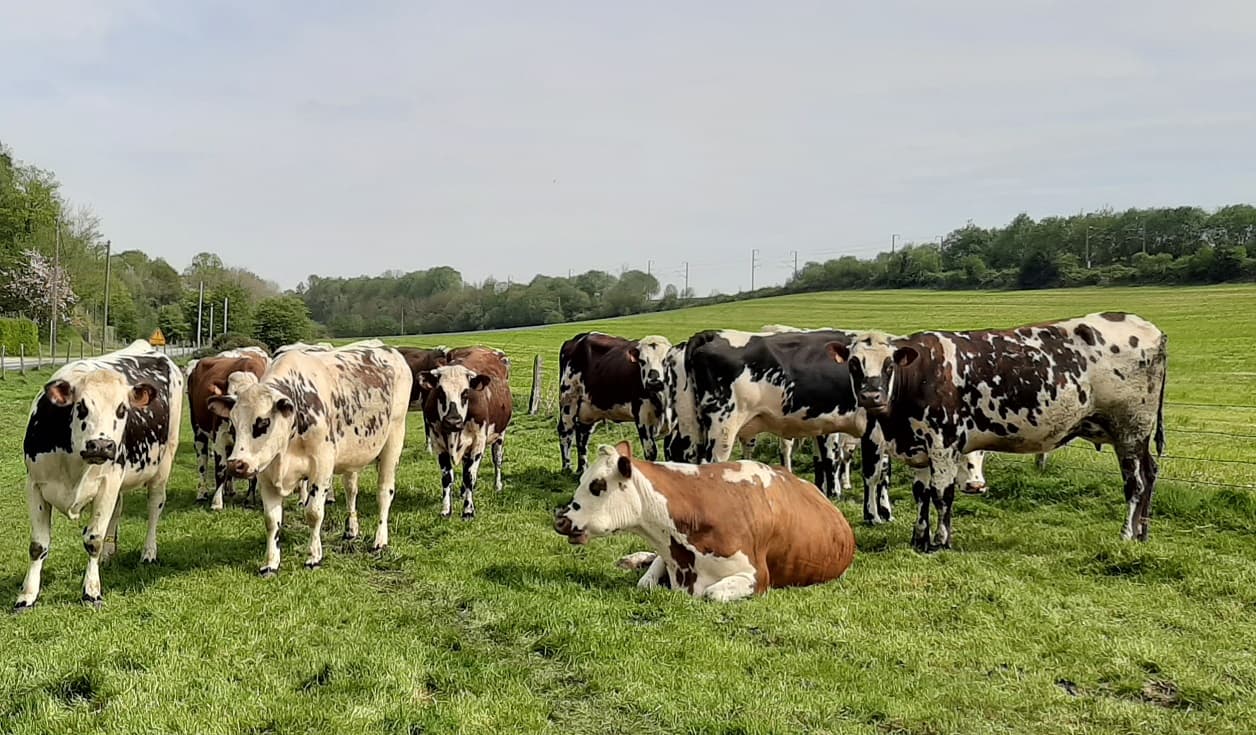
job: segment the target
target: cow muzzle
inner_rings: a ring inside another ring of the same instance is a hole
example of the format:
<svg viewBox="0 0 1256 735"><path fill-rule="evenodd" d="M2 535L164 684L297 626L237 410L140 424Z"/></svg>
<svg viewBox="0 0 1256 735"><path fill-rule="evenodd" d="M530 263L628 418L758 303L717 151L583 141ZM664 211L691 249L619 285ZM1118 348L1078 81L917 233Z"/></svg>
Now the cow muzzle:
<svg viewBox="0 0 1256 735"><path fill-rule="evenodd" d="M578 528L566 514L566 507L557 512L554 524L554 530L559 534L567 537L569 544L576 545L582 545L588 542L588 534L586 530Z"/></svg>
<svg viewBox="0 0 1256 735"><path fill-rule="evenodd" d="M257 473L256 469L251 467L248 463L242 460L229 460L226 464L226 471L233 477L239 479L251 479L255 477Z"/></svg>
<svg viewBox="0 0 1256 735"><path fill-rule="evenodd" d="M859 395L859 403L861 407L870 414L881 416L889 414L889 407L888 402L884 393L880 391L875 392L861 392Z"/></svg>
<svg viewBox="0 0 1256 735"><path fill-rule="evenodd" d="M103 464L114 459L117 452L117 443L109 439L94 439L86 441L80 455L85 462L92 465L98 465Z"/></svg>
<svg viewBox="0 0 1256 735"><path fill-rule="evenodd" d="M645 388L654 393L659 393L663 390L664 386L661 376L657 371L648 373L643 382Z"/></svg>

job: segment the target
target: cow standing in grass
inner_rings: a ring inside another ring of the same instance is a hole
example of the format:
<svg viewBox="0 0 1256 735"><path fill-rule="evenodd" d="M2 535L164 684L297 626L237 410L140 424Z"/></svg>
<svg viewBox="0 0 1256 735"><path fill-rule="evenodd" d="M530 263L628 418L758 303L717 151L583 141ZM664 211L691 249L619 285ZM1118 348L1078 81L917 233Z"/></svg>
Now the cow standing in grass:
<svg viewBox="0 0 1256 735"><path fill-rule="evenodd" d="M141 339L124 349L104 356L69 363L54 373L32 404L23 445L27 476L27 503L31 521L30 566L15 605L16 612L34 607L39 594L42 568L50 549L52 509L56 509L75 520L90 503L92 513L83 531L83 544L89 559L83 582L83 601L97 606L102 600L99 565L115 551L124 490L140 486L148 487L148 530L140 561L150 563L157 561L156 528L166 497L166 488L177 445L184 378L172 361Z"/></svg>
<svg viewBox="0 0 1256 735"><path fill-rule="evenodd" d="M308 494L302 501L311 536L306 568L320 567L323 557L321 532L326 495L336 474L344 475L348 509L344 538L355 539L359 534L356 504L358 473L372 463L378 467L379 522L372 548L378 550L389 545L388 514L395 491L396 469L404 444L406 412L411 392L412 375L400 353L375 339L330 350L289 350L278 355L260 380L249 373L235 373L230 381L231 393L211 399L209 404L219 416L230 419L237 430L236 442L227 462L228 471L238 478L257 478L267 529L266 559L259 572L263 577L275 574L280 566L279 531L282 524L283 500L307 480Z"/></svg>
<svg viewBox="0 0 1256 735"><path fill-rule="evenodd" d="M463 520L469 520L475 517L474 490L485 448L490 447L495 471L495 488L499 493L503 488L502 473L505 435L512 415L512 399L509 383L509 361L502 352L480 346L451 351L448 364L419 374L426 394L424 408L425 429L429 444L436 453L442 473L442 517L451 516L455 465L462 465Z"/></svg>
<svg viewBox="0 0 1256 735"><path fill-rule="evenodd" d="M849 367L850 382L863 407L882 430L893 452L916 470L913 493L919 508L912 544L920 552L950 547L953 494L965 467L962 454L976 450L1027 453L1045 453L1076 439L1114 446L1124 480L1128 510L1121 537L1146 540L1149 533L1150 505L1164 442L1163 404L1167 362L1166 336L1152 324L1134 315L1106 312L1058 322L1004 330L961 332L923 332L903 337L869 334L852 341L833 341L828 348L835 362ZM936 530L931 537L930 506L939 512ZM1154 436L1156 455L1149 447Z"/></svg>
<svg viewBox="0 0 1256 735"><path fill-rule="evenodd" d="M230 453L235 441L235 431L230 421L219 416L210 409L209 399L228 393L228 380L233 373L246 372L261 377L270 363L270 357L265 351L255 347L236 349L196 361L189 366L187 373L187 387L190 421L193 431L193 445L197 456L199 473L197 502L210 501L209 510L222 511L224 495L232 494L232 479L225 467L224 460ZM249 481L249 496L255 492L256 478Z"/></svg>
<svg viewBox="0 0 1256 735"><path fill-rule="evenodd" d="M631 422L636 425L644 456L649 460L657 457L656 438L666 435L668 428L664 421L664 360L672 345L664 337L652 336L636 341L595 332L578 335L564 342L560 349L559 363L560 383L558 431L563 470L570 471L572 442L574 438L577 456L577 474L586 466L589 437L600 422Z"/></svg>

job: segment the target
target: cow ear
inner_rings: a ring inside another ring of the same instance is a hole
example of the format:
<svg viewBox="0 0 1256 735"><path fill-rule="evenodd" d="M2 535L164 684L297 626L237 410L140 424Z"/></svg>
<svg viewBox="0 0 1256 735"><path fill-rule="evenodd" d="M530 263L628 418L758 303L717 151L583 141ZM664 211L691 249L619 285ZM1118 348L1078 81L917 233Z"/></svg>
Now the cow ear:
<svg viewBox="0 0 1256 735"><path fill-rule="evenodd" d="M472 389L477 391L482 390L488 386L491 380L490 376L483 374L477 374L469 380L469 384Z"/></svg>
<svg viewBox="0 0 1256 735"><path fill-rule="evenodd" d="M901 367L908 366L918 358L919 354L915 348L908 346L898 348L894 353L893 358L895 364Z"/></svg>
<svg viewBox="0 0 1256 735"><path fill-rule="evenodd" d="M620 441L615 447L616 452L619 456L631 458L632 456L631 444L627 441Z"/></svg>
<svg viewBox="0 0 1256 735"><path fill-rule="evenodd" d="M633 363L637 363L639 360L639 347L635 346L628 349L627 354L628 360Z"/></svg>
<svg viewBox="0 0 1256 735"><path fill-rule="evenodd" d="M848 346L839 342L830 342L826 344L826 349L831 358L838 364L845 364L849 359L850 355Z"/></svg>
<svg viewBox="0 0 1256 735"><path fill-rule="evenodd" d="M629 479L632 474L632 465L630 457L621 455L617 461L617 470L623 479Z"/></svg>
<svg viewBox="0 0 1256 735"><path fill-rule="evenodd" d="M419 373L419 386L425 391L430 391L434 389L437 381L435 374L431 371L424 371Z"/></svg>
<svg viewBox="0 0 1256 735"><path fill-rule="evenodd" d="M235 397L227 395L220 395L209 398L207 402L207 406L212 413L217 416L225 419L230 418L230 412L235 403Z"/></svg>
<svg viewBox="0 0 1256 735"><path fill-rule="evenodd" d="M275 407L284 418L291 418L295 411L295 406L292 400L286 396L278 399L275 403Z"/></svg>
<svg viewBox="0 0 1256 735"><path fill-rule="evenodd" d="M59 407L67 407L73 404L75 397L75 393L72 385L67 380L56 380L47 384L44 389L45 395L52 404Z"/></svg>
<svg viewBox="0 0 1256 735"><path fill-rule="evenodd" d="M129 400L132 407L139 408L147 407L152 401L156 399L158 392L156 387L152 383L142 382L132 387L129 396Z"/></svg>

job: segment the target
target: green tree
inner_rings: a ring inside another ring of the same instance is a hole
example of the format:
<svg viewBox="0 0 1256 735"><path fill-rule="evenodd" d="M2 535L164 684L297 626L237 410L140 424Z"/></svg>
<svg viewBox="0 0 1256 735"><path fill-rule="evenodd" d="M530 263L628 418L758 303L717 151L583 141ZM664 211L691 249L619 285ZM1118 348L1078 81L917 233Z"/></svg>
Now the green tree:
<svg viewBox="0 0 1256 735"><path fill-rule="evenodd" d="M258 304L255 311L253 337L264 343L273 350L283 345L309 339L313 331L313 325L304 302L297 296L284 296L265 299Z"/></svg>

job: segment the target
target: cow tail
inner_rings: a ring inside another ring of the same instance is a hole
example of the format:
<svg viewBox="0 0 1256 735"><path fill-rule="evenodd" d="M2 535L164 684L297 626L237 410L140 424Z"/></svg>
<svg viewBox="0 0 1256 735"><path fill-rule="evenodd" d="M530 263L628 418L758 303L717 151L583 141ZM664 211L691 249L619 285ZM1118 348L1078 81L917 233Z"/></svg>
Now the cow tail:
<svg viewBox="0 0 1256 735"><path fill-rule="evenodd" d="M1161 348L1160 352L1164 367L1161 376L1161 382L1157 416L1157 426L1155 434L1155 441L1158 457L1163 455L1166 443L1165 436L1164 408L1165 400L1165 389L1167 382L1167 336L1162 336Z"/></svg>

